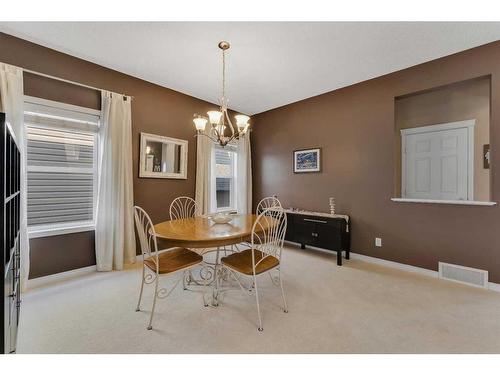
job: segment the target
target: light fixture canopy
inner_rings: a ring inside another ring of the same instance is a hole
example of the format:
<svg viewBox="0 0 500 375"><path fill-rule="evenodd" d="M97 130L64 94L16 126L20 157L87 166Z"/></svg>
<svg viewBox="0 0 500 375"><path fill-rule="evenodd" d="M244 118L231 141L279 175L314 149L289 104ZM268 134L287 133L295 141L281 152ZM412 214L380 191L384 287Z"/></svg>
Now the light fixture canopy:
<svg viewBox="0 0 500 375"><path fill-rule="evenodd" d="M197 132L196 136L205 136L209 138L214 142L219 144L223 147L232 141L243 137L249 130L249 121L250 117L242 114L235 116L237 131L236 130L232 123L228 113L226 93L225 92L225 52L230 48L230 44L226 41L222 41L217 45L222 51L222 94L220 100L220 106L219 110L207 111L208 118L196 115L193 121ZM210 122L211 128L208 132L205 129L207 122ZM230 135L225 134L228 127L230 130Z"/></svg>

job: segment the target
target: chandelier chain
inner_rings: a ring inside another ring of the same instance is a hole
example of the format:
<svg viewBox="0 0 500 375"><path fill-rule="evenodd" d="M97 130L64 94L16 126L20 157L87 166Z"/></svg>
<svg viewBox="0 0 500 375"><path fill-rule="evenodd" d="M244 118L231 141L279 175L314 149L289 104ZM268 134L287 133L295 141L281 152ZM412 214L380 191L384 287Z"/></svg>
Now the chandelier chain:
<svg viewBox="0 0 500 375"><path fill-rule="evenodd" d="M222 99L225 100L225 50L223 50L222 53L222 67L223 65L222 74Z"/></svg>

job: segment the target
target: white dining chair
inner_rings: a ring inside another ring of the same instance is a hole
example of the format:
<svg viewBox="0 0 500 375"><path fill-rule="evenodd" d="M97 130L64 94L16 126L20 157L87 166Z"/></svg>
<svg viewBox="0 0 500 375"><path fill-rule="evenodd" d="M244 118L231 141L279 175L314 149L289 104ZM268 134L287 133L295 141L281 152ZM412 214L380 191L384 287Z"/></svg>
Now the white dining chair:
<svg viewBox="0 0 500 375"><path fill-rule="evenodd" d="M198 207L196 202L193 198L185 196L181 196L174 199L171 203L169 209L170 220L176 220L192 218L199 215ZM183 289L187 291L187 285L191 283L194 279L192 272L186 271L183 278ZM205 253L206 249L196 249L197 254L198 252L201 256ZM191 249L192 251L196 250Z"/></svg>
<svg viewBox="0 0 500 375"><path fill-rule="evenodd" d="M252 228L251 241L251 248L240 252L234 253L226 257L221 258L221 265L230 272L239 285L242 291L253 293L254 291L256 301L258 317L258 331L263 330L259 301L258 285L257 281L259 276L265 274L269 274L274 270L278 270L278 275L276 279L270 275L273 282L276 286L280 287L283 303L283 312L288 313L283 284L283 279L281 266L282 253L287 224L287 217L282 207L273 206L263 210L258 216ZM245 288L242 283L240 277L247 277L251 278L252 286Z"/></svg>
<svg viewBox="0 0 500 375"><path fill-rule="evenodd" d="M258 215L268 208L281 207L282 207L282 205L278 198L277 198L273 196L268 196L260 200L256 207L256 215ZM239 245L244 247L245 248L251 248L251 244L250 243L246 241L239 244ZM239 252L239 248L237 244L236 247Z"/></svg>
<svg viewBox="0 0 500 375"><path fill-rule="evenodd" d="M185 277L185 271L202 265L203 261L203 257L196 253L186 248L177 247L160 251L158 249L157 239L153 224L148 214L140 207L134 205L134 217L142 254L143 264L140 291L136 311L140 311L142 295L143 294L144 284L150 284L154 283L154 291L153 300L149 323L147 327L148 331L152 329L152 323L156 305L156 300L166 298ZM159 280L160 276L167 276L181 273L182 277L178 279L170 289L164 288L159 288ZM204 294L203 296L204 305L207 306Z"/></svg>
<svg viewBox="0 0 500 375"><path fill-rule="evenodd" d="M172 220L191 218L199 214L197 205L196 201L192 198L185 196L181 196L176 198L171 202L169 210L170 218Z"/></svg>

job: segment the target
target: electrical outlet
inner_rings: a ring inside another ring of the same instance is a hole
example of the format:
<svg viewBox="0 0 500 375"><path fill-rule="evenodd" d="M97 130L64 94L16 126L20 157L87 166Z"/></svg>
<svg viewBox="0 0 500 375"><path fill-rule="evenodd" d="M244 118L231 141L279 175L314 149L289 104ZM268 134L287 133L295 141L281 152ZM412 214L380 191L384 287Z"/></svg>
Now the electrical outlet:
<svg viewBox="0 0 500 375"><path fill-rule="evenodd" d="M375 246L378 247L382 247L382 239L380 238L375 238Z"/></svg>

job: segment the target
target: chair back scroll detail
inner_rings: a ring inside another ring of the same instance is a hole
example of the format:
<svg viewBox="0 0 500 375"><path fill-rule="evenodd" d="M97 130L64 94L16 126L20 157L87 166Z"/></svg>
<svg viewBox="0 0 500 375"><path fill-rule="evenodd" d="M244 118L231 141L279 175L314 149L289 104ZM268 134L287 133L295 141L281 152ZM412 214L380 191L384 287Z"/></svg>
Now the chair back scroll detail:
<svg viewBox="0 0 500 375"><path fill-rule="evenodd" d="M258 215L268 208L282 207L282 205L278 198L271 196L270 196L262 199L261 199L257 205L256 210L256 214Z"/></svg>
<svg viewBox="0 0 500 375"><path fill-rule="evenodd" d="M253 225L251 239L253 269L255 275L255 270L259 263L261 262L269 256L276 257L281 264L281 253L283 248L287 224L287 217L285 212L281 206L274 206L263 210L258 216ZM262 257L255 257L255 250L258 250L265 255Z"/></svg>
<svg viewBox="0 0 500 375"><path fill-rule="evenodd" d="M169 211L171 220L184 219L195 217L198 213L198 209L197 204L195 200L189 197L185 196L181 196L174 199L171 204Z"/></svg>

